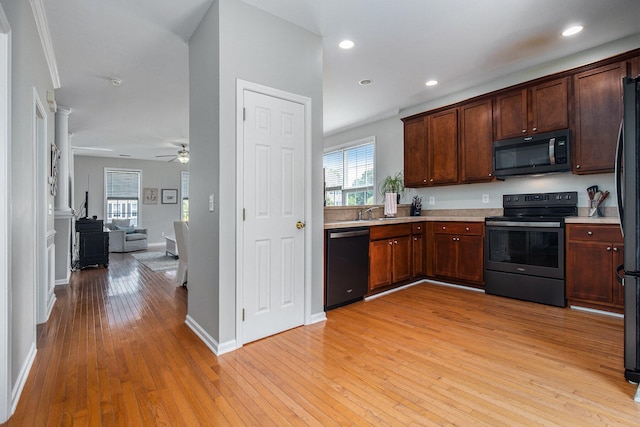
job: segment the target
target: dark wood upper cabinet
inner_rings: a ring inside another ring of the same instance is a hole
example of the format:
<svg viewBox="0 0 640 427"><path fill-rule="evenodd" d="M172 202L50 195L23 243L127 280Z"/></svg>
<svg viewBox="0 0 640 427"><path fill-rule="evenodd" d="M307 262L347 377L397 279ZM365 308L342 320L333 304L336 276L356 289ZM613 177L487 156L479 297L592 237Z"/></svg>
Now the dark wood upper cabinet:
<svg viewBox="0 0 640 427"><path fill-rule="evenodd" d="M460 115L460 136L459 146L461 182L472 182L489 181L493 180L492 171L493 113L491 98L482 101L465 104L459 107Z"/></svg>
<svg viewBox="0 0 640 427"><path fill-rule="evenodd" d="M618 56L545 77L403 119L405 135L404 141L405 183L406 187L419 187L488 181L492 181L492 141L526 136L566 129L571 129L571 140L573 172L579 174L613 172L619 125L622 117L622 77L640 75L640 48Z"/></svg>
<svg viewBox="0 0 640 427"><path fill-rule="evenodd" d="M527 116L527 102L526 89L523 89L496 96L494 116L496 135L496 139L499 140L521 136L526 134L528 125Z"/></svg>
<svg viewBox="0 0 640 427"><path fill-rule="evenodd" d="M428 171L429 185L436 185L457 183L458 177L458 109L455 108L428 115L427 118L427 131Z"/></svg>
<svg viewBox="0 0 640 427"><path fill-rule="evenodd" d="M619 62L576 74L574 78L574 95L575 129L573 137L574 143L574 173L581 174L603 172L611 172L614 168L616 147L619 128L622 117L622 79L626 73L627 62Z"/></svg>
<svg viewBox="0 0 640 427"><path fill-rule="evenodd" d="M494 123L496 139L499 140L569 128L569 112L568 108L569 90L568 79L566 77L501 94L496 96L494 115Z"/></svg>
<svg viewBox="0 0 640 427"><path fill-rule="evenodd" d="M557 130L569 128L569 78L562 78L553 81L536 85L531 88L531 126L530 128L532 133L542 133Z"/></svg>
<svg viewBox="0 0 640 427"><path fill-rule="evenodd" d="M427 166L427 152L426 131L425 124L426 118L421 117L404 122L404 178L406 187L417 187L428 185Z"/></svg>

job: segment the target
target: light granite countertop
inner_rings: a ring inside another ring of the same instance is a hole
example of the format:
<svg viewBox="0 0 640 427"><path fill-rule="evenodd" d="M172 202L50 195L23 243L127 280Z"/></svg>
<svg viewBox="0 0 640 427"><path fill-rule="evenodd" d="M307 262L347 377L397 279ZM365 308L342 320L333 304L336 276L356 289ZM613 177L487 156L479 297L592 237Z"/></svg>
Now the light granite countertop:
<svg viewBox="0 0 640 427"><path fill-rule="evenodd" d="M579 216L571 217L565 218L565 223L568 224L619 224L620 222L619 218L611 216L612 217L599 217Z"/></svg>
<svg viewBox="0 0 640 427"><path fill-rule="evenodd" d="M324 225L324 229L350 228L357 227L367 227L385 225L432 221L448 221L471 222L484 222L485 217L473 216L411 216L407 217L384 218L369 220L354 220L342 221L326 222Z"/></svg>
<svg viewBox="0 0 640 427"><path fill-rule="evenodd" d="M419 222L457 221L460 222L484 222L485 216L409 216L407 217L383 218L368 220L352 220L325 222L324 226L325 230L341 228L366 227L395 224ZM619 224L619 217L598 217L576 216L565 218L565 223L570 224Z"/></svg>

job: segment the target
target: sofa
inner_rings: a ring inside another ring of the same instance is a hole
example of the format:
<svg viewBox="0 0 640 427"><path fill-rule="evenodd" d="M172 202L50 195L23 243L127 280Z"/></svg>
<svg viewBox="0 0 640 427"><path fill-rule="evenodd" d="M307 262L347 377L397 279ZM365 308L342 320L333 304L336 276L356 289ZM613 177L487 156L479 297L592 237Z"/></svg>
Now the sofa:
<svg viewBox="0 0 640 427"><path fill-rule="evenodd" d="M133 251L144 250L148 248L147 233L147 229L134 228L136 227L130 225L130 219L113 219L112 222L105 224L105 228L107 228L109 232L109 252L129 252Z"/></svg>

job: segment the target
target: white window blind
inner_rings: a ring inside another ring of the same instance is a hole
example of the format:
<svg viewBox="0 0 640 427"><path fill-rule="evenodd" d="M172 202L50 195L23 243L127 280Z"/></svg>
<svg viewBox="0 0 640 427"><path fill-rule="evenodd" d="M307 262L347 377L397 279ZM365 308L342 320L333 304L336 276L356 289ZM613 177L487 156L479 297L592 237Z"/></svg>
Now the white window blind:
<svg viewBox="0 0 640 427"><path fill-rule="evenodd" d="M187 172L183 171L182 173L181 171L181 189L182 199L188 199L189 197L188 192L189 194L189 172Z"/></svg>
<svg viewBox="0 0 640 427"><path fill-rule="evenodd" d="M110 222L114 219L129 219L132 226L138 226L138 211L140 195L140 178L141 172L134 170L127 170L107 169L105 175L106 212L105 217L106 221Z"/></svg>
<svg viewBox="0 0 640 427"><path fill-rule="evenodd" d="M139 189L140 173L136 171L107 170L106 195L107 199L139 199Z"/></svg>
<svg viewBox="0 0 640 427"><path fill-rule="evenodd" d="M350 147L325 153L323 157L323 165L325 173L325 204L329 206L362 205L374 203L375 163L375 147L373 138L369 138L368 142Z"/></svg>
<svg viewBox="0 0 640 427"><path fill-rule="evenodd" d="M183 171L181 174L181 189L182 211L182 221L189 221L189 172Z"/></svg>

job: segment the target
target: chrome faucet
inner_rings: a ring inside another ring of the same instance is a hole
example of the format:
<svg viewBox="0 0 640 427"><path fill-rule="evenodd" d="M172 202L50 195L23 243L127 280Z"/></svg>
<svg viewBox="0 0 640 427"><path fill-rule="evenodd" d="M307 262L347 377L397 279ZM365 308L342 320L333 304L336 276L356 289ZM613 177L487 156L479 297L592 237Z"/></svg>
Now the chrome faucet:
<svg viewBox="0 0 640 427"><path fill-rule="evenodd" d="M372 216L372 211L376 209L379 209L379 206L374 206L365 209L361 209L358 213L358 220L363 220L363 214L368 213L369 213L369 220L373 219Z"/></svg>

